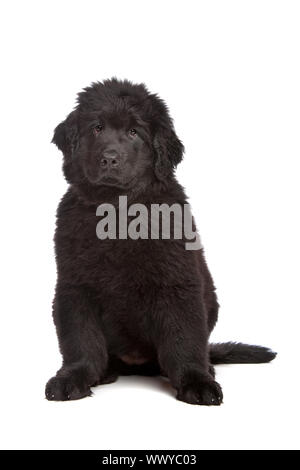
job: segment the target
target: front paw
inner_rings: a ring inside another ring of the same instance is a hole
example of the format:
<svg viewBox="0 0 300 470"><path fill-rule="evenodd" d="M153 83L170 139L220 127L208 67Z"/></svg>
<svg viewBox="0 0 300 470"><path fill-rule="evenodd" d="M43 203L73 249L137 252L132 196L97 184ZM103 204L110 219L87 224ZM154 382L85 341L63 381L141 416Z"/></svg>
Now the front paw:
<svg viewBox="0 0 300 470"><path fill-rule="evenodd" d="M182 387L178 390L177 399L184 402L191 404L211 406L217 406L221 404L223 399L223 395L222 390L219 384L212 380L210 381L200 381L195 383L191 383L186 385Z"/></svg>
<svg viewBox="0 0 300 470"><path fill-rule="evenodd" d="M89 387L90 386L80 385L70 376L55 376L50 379L46 385L45 394L47 399L51 401L61 401L74 400L82 398L91 395L91 391Z"/></svg>

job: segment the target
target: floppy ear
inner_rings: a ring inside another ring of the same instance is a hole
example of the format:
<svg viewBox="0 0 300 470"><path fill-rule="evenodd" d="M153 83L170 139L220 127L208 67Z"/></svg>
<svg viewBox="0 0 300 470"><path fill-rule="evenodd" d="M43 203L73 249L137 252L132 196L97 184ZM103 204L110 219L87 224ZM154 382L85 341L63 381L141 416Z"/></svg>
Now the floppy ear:
<svg viewBox="0 0 300 470"><path fill-rule="evenodd" d="M52 142L56 144L58 148L62 151L65 157L72 156L74 152L78 147L79 139L79 134L77 122L77 111L72 111L66 119L66 120L62 122L55 128L53 137Z"/></svg>
<svg viewBox="0 0 300 470"><path fill-rule="evenodd" d="M154 147L156 155L155 167L154 167L156 175L160 180L164 179L171 174L176 167L181 161L183 157L184 149L183 145L177 136L173 128L169 127L158 130L154 138Z"/></svg>

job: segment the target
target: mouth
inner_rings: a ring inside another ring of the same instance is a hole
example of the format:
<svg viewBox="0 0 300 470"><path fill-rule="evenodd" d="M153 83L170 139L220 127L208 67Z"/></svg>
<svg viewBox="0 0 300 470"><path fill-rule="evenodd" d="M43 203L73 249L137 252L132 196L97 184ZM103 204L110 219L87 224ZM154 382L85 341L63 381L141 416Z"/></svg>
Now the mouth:
<svg viewBox="0 0 300 470"><path fill-rule="evenodd" d="M122 188L127 188L130 184L133 181L134 177L126 181L110 176L103 176L102 178L98 180L97 184L103 186L113 187Z"/></svg>

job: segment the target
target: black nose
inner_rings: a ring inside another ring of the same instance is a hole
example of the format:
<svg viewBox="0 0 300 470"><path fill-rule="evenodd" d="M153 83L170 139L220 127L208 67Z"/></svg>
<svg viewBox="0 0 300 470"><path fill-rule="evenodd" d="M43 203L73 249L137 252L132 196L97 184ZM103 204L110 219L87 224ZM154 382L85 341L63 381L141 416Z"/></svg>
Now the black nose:
<svg viewBox="0 0 300 470"><path fill-rule="evenodd" d="M105 150L103 153L103 155L100 161L100 165L104 168L115 168L119 166L120 160L119 154L114 150Z"/></svg>

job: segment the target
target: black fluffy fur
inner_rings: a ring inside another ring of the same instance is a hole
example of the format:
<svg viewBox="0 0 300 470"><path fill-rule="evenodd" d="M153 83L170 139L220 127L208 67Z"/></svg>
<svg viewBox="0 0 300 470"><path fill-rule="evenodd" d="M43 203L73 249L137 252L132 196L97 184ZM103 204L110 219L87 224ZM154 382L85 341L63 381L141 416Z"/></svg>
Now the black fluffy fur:
<svg viewBox="0 0 300 470"><path fill-rule="evenodd" d="M226 364L249 363L264 363L269 362L276 357L276 353L269 349L264 347L244 344L240 343L229 342L227 343L219 343L210 345L210 359L213 364Z"/></svg>
<svg viewBox="0 0 300 470"><path fill-rule="evenodd" d="M95 209L102 203L112 203L117 209L118 197L126 194L129 204L141 203L150 208L151 203L186 204L186 197L183 189L175 178L174 171L182 159L184 148L177 136L165 103L155 95L148 92L145 86L114 79L91 85L79 94L77 106L55 130L53 141L64 154L63 169L69 187L58 208L55 239L57 270L57 283L53 309L53 316L63 360L62 368L46 384L46 397L50 400L71 400L91 395L91 386L115 381L120 374L166 375L177 392L177 399L193 404L218 405L222 402L222 389L215 380L213 364L245 362L270 362L276 355L266 348L232 343L209 345L209 336L218 318L218 304L213 281L206 264L203 250L189 251L185 249L185 239L99 240L96 236L96 226L99 220Z"/></svg>

